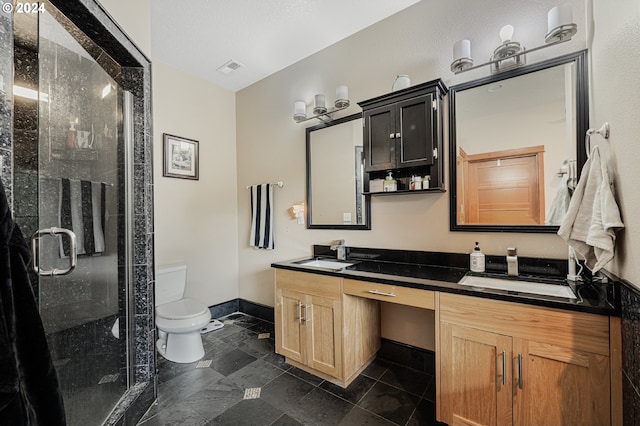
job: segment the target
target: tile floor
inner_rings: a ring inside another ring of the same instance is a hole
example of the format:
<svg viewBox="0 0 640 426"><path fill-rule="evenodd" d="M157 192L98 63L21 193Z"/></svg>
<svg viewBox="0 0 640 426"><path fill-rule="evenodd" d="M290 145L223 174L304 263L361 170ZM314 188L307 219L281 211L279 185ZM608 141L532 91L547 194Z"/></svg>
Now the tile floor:
<svg viewBox="0 0 640 426"><path fill-rule="evenodd" d="M167 425L195 426L236 425L435 425L435 383L432 375L377 358L346 390L285 363L282 357L274 353L274 324L243 314L233 314L221 319L226 321L224 328L202 335L206 354L201 361L189 364L170 363L158 355L158 403L152 406L138 424L142 426Z"/></svg>

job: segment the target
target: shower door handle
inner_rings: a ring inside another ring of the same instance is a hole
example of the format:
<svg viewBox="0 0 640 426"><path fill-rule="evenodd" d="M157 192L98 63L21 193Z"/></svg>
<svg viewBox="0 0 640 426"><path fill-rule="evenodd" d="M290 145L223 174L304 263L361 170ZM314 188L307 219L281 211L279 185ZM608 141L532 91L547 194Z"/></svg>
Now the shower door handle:
<svg viewBox="0 0 640 426"><path fill-rule="evenodd" d="M31 245L33 260L33 268L36 273L42 276L55 276L66 275L72 272L75 268L77 264L77 245L75 232L64 228L52 227L38 230L31 236ZM48 235L53 236L60 235L65 235L69 237L70 241L70 264L68 268L60 269L53 269L49 270L41 269L38 263L39 238Z"/></svg>

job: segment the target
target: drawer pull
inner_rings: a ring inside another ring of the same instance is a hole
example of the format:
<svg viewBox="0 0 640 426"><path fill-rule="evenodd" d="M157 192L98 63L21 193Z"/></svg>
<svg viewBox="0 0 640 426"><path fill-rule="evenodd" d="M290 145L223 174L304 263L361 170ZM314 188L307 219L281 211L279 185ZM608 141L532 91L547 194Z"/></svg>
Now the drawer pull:
<svg viewBox="0 0 640 426"><path fill-rule="evenodd" d="M396 297L396 294L392 293L384 292L377 290L368 290L368 292L372 294L384 296L391 297Z"/></svg>

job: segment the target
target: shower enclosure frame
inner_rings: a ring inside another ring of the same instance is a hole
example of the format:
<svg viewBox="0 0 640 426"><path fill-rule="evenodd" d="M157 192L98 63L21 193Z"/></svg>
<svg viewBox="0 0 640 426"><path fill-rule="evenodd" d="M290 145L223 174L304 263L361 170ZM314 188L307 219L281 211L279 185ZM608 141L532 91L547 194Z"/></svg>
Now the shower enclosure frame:
<svg viewBox="0 0 640 426"><path fill-rule="evenodd" d="M152 404L156 397L154 300L153 293L154 276L152 132L151 127L151 63L102 7L95 0L49 0L52 4L107 53L122 66L122 89L131 94L128 104L132 111L131 127L127 129L133 137L131 151L126 154L127 165L132 177L127 184L130 196L128 209L131 213L129 231L126 239L129 244L129 254L132 264L129 270L128 334L129 354L129 386L104 424L135 424ZM5 187L10 204L14 207L13 140L13 63L14 59L13 42L13 15L0 12L0 75L4 77L0 81L0 177ZM3 5L11 1L0 0Z"/></svg>

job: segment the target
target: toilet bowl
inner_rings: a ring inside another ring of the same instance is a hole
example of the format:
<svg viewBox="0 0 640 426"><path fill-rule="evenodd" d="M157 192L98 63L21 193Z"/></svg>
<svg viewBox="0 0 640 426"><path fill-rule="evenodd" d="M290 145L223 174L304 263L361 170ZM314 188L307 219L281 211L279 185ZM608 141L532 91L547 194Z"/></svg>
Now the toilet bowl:
<svg viewBox="0 0 640 426"><path fill-rule="evenodd" d="M158 329L158 338L156 345L158 352L167 360L179 363L191 363L200 359L205 355L200 330L210 322L211 315L207 306L195 300L183 297L186 281L187 268L184 264L179 266L161 267L156 270L156 325Z"/></svg>

